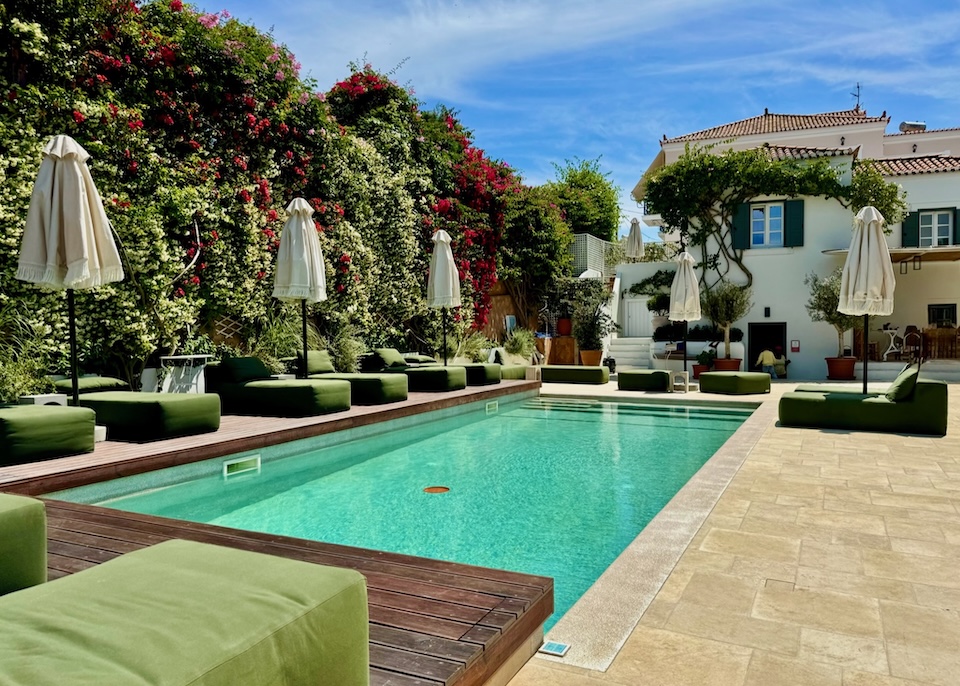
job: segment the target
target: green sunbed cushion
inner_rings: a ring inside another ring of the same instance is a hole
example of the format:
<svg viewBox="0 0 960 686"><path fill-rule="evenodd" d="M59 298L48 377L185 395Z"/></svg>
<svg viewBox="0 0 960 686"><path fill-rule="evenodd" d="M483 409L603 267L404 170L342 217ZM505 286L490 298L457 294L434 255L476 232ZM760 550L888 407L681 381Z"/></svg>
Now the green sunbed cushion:
<svg viewBox="0 0 960 686"><path fill-rule="evenodd" d="M328 351L324 350L307 350L307 375L335 372L336 371L331 357ZM298 352L296 359L297 370L301 369L302 365L302 352Z"/></svg>
<svg viewBox="0 0 960 686"><path fill-rule="evenodd" d="M351 409L351 387L349 382L335 379L325 380L304 379L284 380L267 379L251 381L244 383L222 383L217 388L225 413L247 415L281 417L302 417L313 416Z"/></svg>
<svg viewBox="0 0 960 686"><path fill-rule="evenodd" d="M771 385L771 376L764 372L728 371L704 372L699 375L699 388L701 392L707 393L730 394L746 394L769 393Z"/></svg>
<svg viewBox="0 0 960 686"><path fill-rule="evenodd" d="M493 363L488 364L484 363L459 364L466 370L466 380L468 386L477 386L499 384L502 378L501 365Z"/></svg>
<svg viewBox="0 0 960 686"><path fill-rule="evenodd" d="M404 353L402 356L405 362L411 364L424 364L437 363L436 359L430 356L416 353Z"/></svg>
<svg viewBox="0 0 960 686"><path fill-rule="evenodd" d="M78 378L78 393L86 393L110 391L125 390L129 390L130 386L124 381L116 378L99 376L82 376ZM54 380L54 384L58 392L62 393L71 394L73 389L72 378Z"/></svg>
<svg viewBox="0 0 960 686"><path fill-rule="evenodd" d="M501 378L504 380L524 380L526 377L526 371L529 365L501 365Z"/></svg>
<svg viewBox="0 0 960 686"><path fill-rule="evenodd" d="M359 405L374 405L402 401L408 399L408 380L406 375L386 373L382 374L352 373L324 373L311 375L311 379L327 380L336 379L348 381L351 387L351 403Z"/></svg>
<svg viewBox="0 0 960 686"><path fill-rule="evenodd" d="M320 684L355 686L369 684L368 619L365 580L359 572L189 541L173 540L123 555L98 566L0 598L0 672L4 686L52 686L56 684L118 684L164 686L218 686L235 685L314 686Z"/></svg>
<svg viewBox="0 0 960 686"><path fill-rule="evenodd" d="M885 397L892 402L898 402L906 400L911 396L915 389L919 373L919 366L908 365L896 378L886 392Z"/></svg>
<svg viewBox="0 0 960 686"><path fill-rule="evenodd" d="M647 370L627 370L619 372L617 380L619 390L665 391L668 391L671 379L671 375L670 371L661 369L649 369Z"/></svg>
<svg viewBox="0 0 960 686"><path fill-rule="evenodd" d="M269 368L259 359L255 357L236 357L224 359L221 363L220 368L228 380L237 383L270 378L273 374Z"/></svg>
<svg viewBox="0 0 960 686"><path fill-rule="evenodd" d="M45 507L41 501L21 496L0 493L0 595L43 583L47 580L46 530Z"/></svg>
<svg viewBox="0 0 960 686"><path fill-rule="evenodd" d="M549 365L541 367L541 382L546 383L573 383L596 384L605 384L609 382L609 369L605 366L557 365Z"/></svg>
<svg viewBox="0 0 960 686"><path fill-rule="evenodd" d="M90 452L94 451L95 427L95 416L92 410L82 407L70 407L54 405L21 405L0 408L0 466L25 463Z"/></svg>
<svg viewBox="0 0 960 686"><path fill-rule="evenodd" d="M383 370L387 373L406 374L409 390L415 392L442 392L465 389L467 384L467 370L461 366L426 365L418 367L405 367L401 368L391 367Z"/></svg>
<svg viewBox="0 0 960 686"><path fill-rule="evenodd" d="M382 367L403 367L407 364L402 355L395 348L376 348L372 352L376 359L378 359Z"/></svg>
<svg viewBox="0 0 960 686"><path fill-rule="evenodd" d="M211 432L219 429L221 412L220 398L215 393L193 394L116 391L88 395L80 398L80 405L95 410L98 423L106 426L110 440L148 441Z"/></svg>

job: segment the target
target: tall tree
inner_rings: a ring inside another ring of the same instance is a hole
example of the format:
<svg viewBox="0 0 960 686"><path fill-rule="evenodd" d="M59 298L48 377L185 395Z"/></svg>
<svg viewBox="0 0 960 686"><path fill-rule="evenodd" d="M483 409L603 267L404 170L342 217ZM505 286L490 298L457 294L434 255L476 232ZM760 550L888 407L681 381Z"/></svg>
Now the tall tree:
<svg viewBox="0 0 960 686"><path fill-rule="evenodd" d="M554 192L567 224L574 233L587 233L608 241L616 241L620 220L619 197L620 190L609 177L609 173L602 172L598 160L567 160L563 166L555 165L557 179L547 184Z"/></svg>

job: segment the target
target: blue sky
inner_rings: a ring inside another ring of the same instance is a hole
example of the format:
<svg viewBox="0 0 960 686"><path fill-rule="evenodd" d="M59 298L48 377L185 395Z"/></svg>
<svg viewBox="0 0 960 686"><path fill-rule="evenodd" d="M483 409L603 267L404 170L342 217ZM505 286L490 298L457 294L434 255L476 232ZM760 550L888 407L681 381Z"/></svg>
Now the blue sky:
<svg viewBox="0 0 960 686"><path fill-rule="evenodd" d="M640 210L628 194L658 151L661 136L676 136L770 111L801 114L849 109L857 102L851 93L861 83L861 103L870 115L889 114L893 133L901 120L925 121L929 128L960 127L960 3L953 0L903 2L822 0L352 0L203 0L198 7L213 12L227 10L232 16L270 32L302 61L303 72L325 91L348 74L348 62L367 62L413 88L428 108L440 102L456 110L481 149L516 168L527 183L538 184L554 178L554 162L596 158L622 191L622 234ZM655 229L644 229L645 240L656 238Z"/></svg>

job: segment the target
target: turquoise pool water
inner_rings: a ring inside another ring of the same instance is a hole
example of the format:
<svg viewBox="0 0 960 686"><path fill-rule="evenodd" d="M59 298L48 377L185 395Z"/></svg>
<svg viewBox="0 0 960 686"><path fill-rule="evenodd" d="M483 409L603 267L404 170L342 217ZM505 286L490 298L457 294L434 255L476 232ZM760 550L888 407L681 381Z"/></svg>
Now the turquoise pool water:
<svg viewBox="0 0 960 686"><path fill-rule="evenodd" d="M106 507L555 577L555 612L548 622L548 629L577 600L644 527L750 414L750 410L623 404L589 401L532 398L499 406L498 412L488 415L483 404L459 416L413 424L384 433L262 461L259 472L223 477L222 458L49 495L56 498L101 504ZM446 486L450 491L434 495L423 491L429 486Z"/></svg>

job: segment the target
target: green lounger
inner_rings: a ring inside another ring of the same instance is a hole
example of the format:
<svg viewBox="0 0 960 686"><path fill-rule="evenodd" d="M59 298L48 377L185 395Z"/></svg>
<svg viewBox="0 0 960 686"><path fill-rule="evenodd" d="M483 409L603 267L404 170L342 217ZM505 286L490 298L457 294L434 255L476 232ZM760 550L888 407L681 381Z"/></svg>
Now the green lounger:
<svg viewBox="0 0 960 686"><path fill-rule="evenodd" d="M310 379L327 380L340 380L349 381L351 388L351 403L359 405L375 405L402 401L408 399L408 384L406 376L394 374L379 374L345 373L336 372L331 357L327 351L307 350L307 372ZM302 354L296 357L297 368L300 369Z"/></svg>
<svg viewBox="0 0 960 686"><path fill-rule="evenodd" d="M457 364L466 370L466 382L468 386L478 386L499 384L502 377L501 365L494 363Z"/></svg>
<svg viewBox="0 0 960 686"><path fill-rule="evenodd" d="M218 364L208 364L205 369L207 387L219 394L223 405L223 412L231 414L280 417L306 417L348 410L351 405L351 387L349 382L344 380L286 379L271 378L271 371L256 357L227 358Z"/></svg>
<svg viewBox="0 0 960 686"><path fill-rule="evenodd" d="M117 391L91 393L80 397L80 404L95 411L98 423L107 427L107 435L110 440L139 441L148 441L213 432L219 429L221 413L220 398L214 393L193 394Z"/></svg>
<svg viewBox="0 0 960 686"><path fill-rule="evenodd" d="M95 415L92 410L82 407L70 407L55 405L19 405L0 408L0 466L25 463L90 452L94 451L95 431Z"/></svg>
<svg viewBox="0 0 960 686"><path fill-rule="evenodd" d="M359 572L191 541L173 540L126 554L86 570L0 597L0 672L4 686L51 686L63 684L149 684L153 686L211 686L269 684L288 686L315 686L319 684L362 686L369 684L369 628L365 579Z"/></svg>
<svg viewBox="0 0 960 686"><path fill-rule="evenodd" d="M945 435L947 430L948 404L947 386L944 382L918 378L919 370L915 367L908 367L894 381L885 394L872 393L862 394L846 390L811 390L815 386L802 386L803 390L785 393L780 400L779 409L780 422L783 426L918 434Z"/></svg>
<svg viewBox="0 0 960 686"><path fill-rule="evenodd" d="M42 501L32 498L0 493L0 596L18 590L43 583L47 580L47 531L44 505Z"/></svg>
<svg viewBox="0 0 960 686"><path fill-rule="evenodd" d="M78 378L78 393L81 394L98 392L131 390L129 384L122 380L110 377L96 376L82 376ZM73 389L73 383L71 378L58 379L53 382L57 392L72 395Z"/></svg>
<svg viewBox="0 0 960 686"><path fill-rule="evenodd" d="M526 380L526 372L530 365L501 365L501 376L502 380Z"/></svg>
<svg viewBox="0 0 960 686"><path fill-rule="evenodd" d="M374 373L403 374L407 376L409 390L416 392L440 392L465 389L467 385L467 372L464 367L452 365L448 366L434 363L412 366L407 363L399 352L392 348L379 348L361 357L360 368L362 373Z"/></svg>

